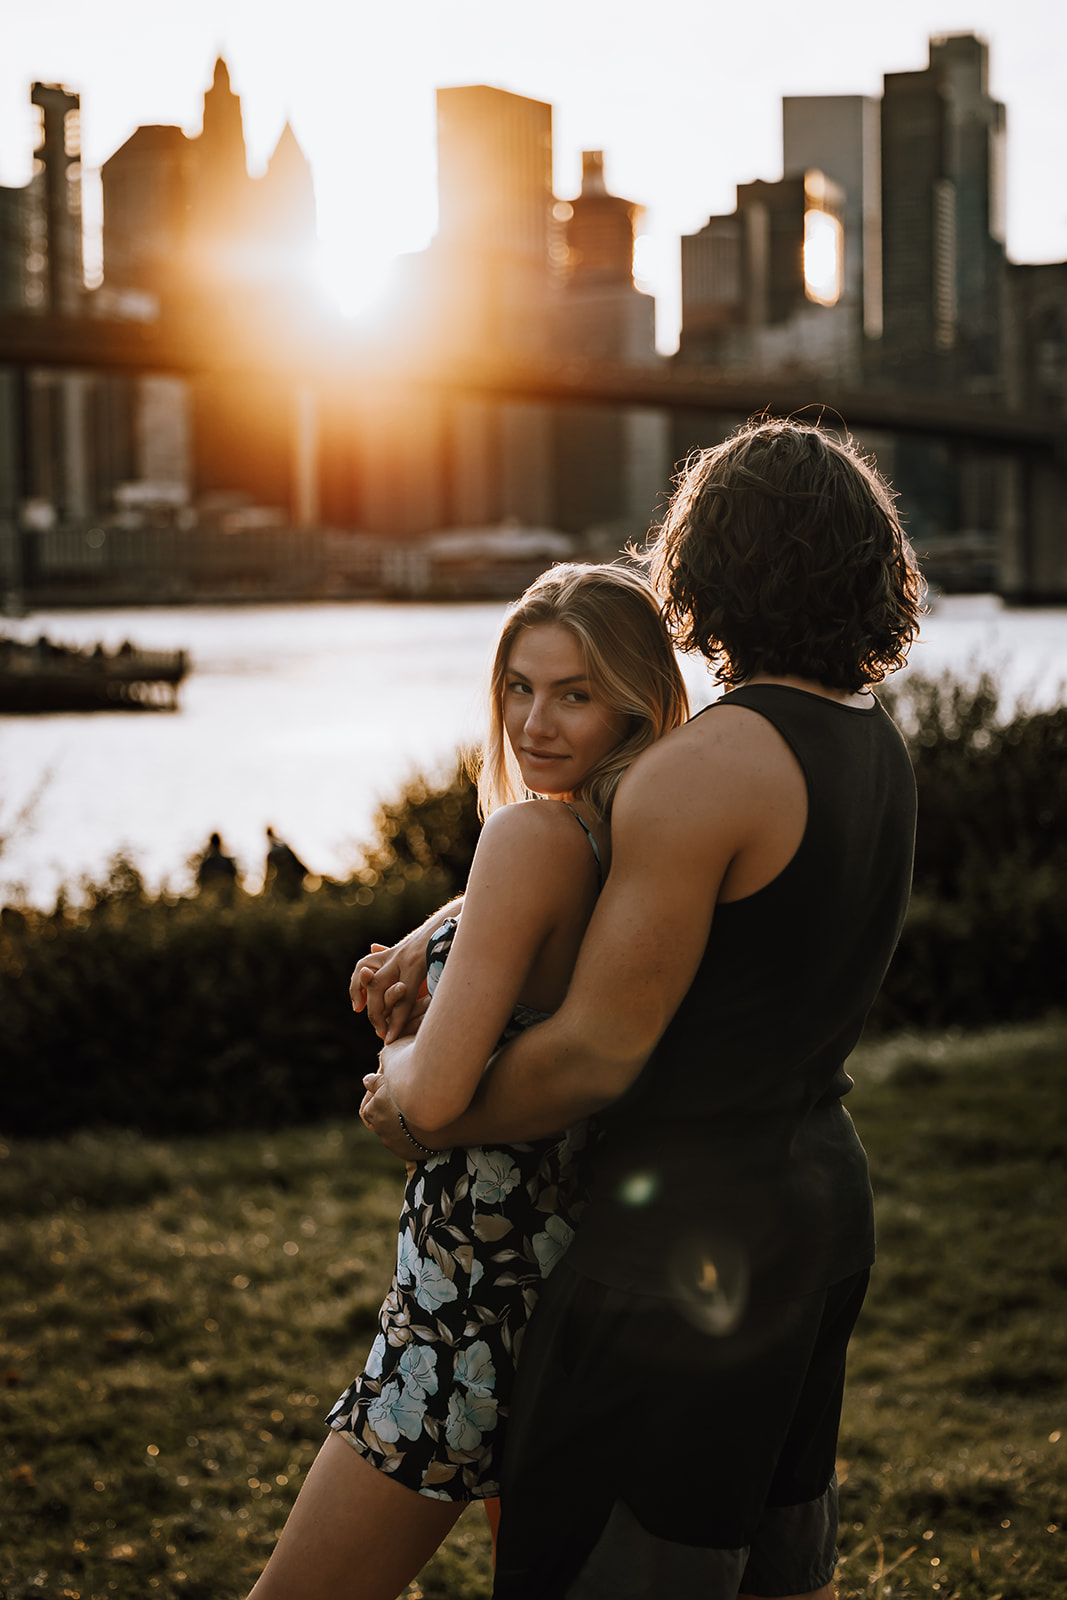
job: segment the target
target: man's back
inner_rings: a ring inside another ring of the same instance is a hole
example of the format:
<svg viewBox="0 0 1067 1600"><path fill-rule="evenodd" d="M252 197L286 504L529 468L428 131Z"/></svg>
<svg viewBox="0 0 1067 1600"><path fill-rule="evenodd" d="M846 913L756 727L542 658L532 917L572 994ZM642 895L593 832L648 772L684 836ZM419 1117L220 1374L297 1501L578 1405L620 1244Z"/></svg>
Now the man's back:
<svg viewBox="0 0 1067 1600"><path fill-rule="evenodd" d="M699 721L758 714L779 735L781 760L800 770L805 811L801 836L788 862L752 892L731 898L725 881L693 981L646 1066L629 1091L603 1114L593 1198L570 1260L577 1270L621 1289L677 1293L708 1254L707 1239L742 1263L752 1292L806 1292L870 1264L873 1237L865 1159L839 1098L852 1087L842 1064L856 1041L897 939L907 901L914 834L914 783L904 742L876 700L860 707L784 685L755 684L726 696ZM757 789L788 790L784 772L760 750Z"/></svg>

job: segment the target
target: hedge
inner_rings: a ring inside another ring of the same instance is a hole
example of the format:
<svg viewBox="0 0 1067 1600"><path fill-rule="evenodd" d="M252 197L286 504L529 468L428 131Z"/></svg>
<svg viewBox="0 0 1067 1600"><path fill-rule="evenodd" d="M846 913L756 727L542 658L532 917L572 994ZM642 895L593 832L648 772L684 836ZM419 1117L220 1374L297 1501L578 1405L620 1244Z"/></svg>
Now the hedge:
<svg viewBox="0 0 1067 1600"><path fill-rule="evenodd" d="M461 761L444 784L418 779L381 811L362 868L346 883L327 882L293 902L269 895L201 895L182 900L148 895L133 863L119 859L76 907L63 898L50 913L7 908L0 920L0 999L4 1066L0 1127L12 1134L48 1135L94 1124L129 1126L157 1134L202 1132L222 1127L273 1126L354 1114L378 1044L365 1020L352 1015L346 988L353 961L375 939L389 943L462 886L478 834L473 789ZM886 698L909 738L919 793L915 892L898 951L869 1023L872 1029L967 1027L1034 1017L1063 1005L1067 952L1067 707L1003 714L990 677L968 687L952 680L912 678Z"/></svg>

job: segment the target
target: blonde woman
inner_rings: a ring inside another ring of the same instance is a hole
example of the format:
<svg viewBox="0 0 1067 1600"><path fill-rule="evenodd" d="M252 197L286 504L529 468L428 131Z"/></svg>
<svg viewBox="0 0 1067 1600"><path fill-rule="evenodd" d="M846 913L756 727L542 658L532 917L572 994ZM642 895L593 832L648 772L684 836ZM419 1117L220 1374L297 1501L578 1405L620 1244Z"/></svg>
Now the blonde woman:
<svg viewBox="0 0 1067 1600"><path fill-rule="evenodd" d="M442 1126L463 1111L499 1042L548 1017L561 1002L610 861L610 813L616 785L635 757L688 715L684 685L651 588L629 568L566 565L548 571L511 607L496 647L490 693L490 729L480 769L479 794L485 820L458 920L450 917L431 939L427 957L433 998L417 1033L395 1051L390 1069L405 1079L404 1108L415 1127ZM366 1366L329 1413L330 1435L309 1474L277 1549L252 1594L259 1600L392 1600L418 1572L469 1501L496 1497L515 1366L541 1283L566 1249L582 1206L577 1160L586 1132L581 1127L522 1144L430 1151L413 1139L394 1278Z"/></svg>

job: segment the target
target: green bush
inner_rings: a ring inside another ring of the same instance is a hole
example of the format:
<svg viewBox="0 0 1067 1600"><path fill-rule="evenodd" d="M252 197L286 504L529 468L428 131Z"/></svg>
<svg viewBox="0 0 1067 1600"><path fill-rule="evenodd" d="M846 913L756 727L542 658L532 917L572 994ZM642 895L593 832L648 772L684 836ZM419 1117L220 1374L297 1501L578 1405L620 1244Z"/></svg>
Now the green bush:
<svg viewBox="0 0 1067 1600"><path fill-rule="evenodd" d="M907 678L902 689L882 696L908 738L920 797L915 877L916 890L953 898L969 895L982 875L1008 862L1022 875L1063 860L1067 846L1067 706L1038 712L1024 706L1005 718L994 679L983 673L972 686L965 686L948 675L935 679L920 677Z"/></svg>
<svg viewBox="0 0 1067 1600"><path fill-rule="evenodd" d="M224 1126L267 1127L356 1112L362 1093L362 1076L375 1065L378 1042L365 1019L354 1017L346 990L354 961L374 939L388 943L424 918L440 899L432 884L394 880L374 895L359 883L324 886L295 903L236 894L229 903L209 895L177 902L146 897L133 870L122 862L105 892L77 912L61 905L52 915L5 912L0 937L0 1009L4 1017L6 1082L0 1119L7 1132L43 1134L102 1124L136 1127L147 1133L203 1132Z"/></svg>
<svg viewBox="0 0 1067 1600"><path fill-rule="evenodd" d="M119 858L103 884L85 885L78 907L61 900L52 914L6 910L0 928L0 1014L4 1019L5 1086L0 1123L10 1133L45 1135L93 1125L122 1125L155 1134L206 1132L219 1127L269 1127L355 1113L378 1042L363 1018L353 1018L346 990L353 962L375 940L390 942L463 887L478 832L474 790L462 760L440 785L417 777L376 818L376 836L359 871L346 883L327 882L292 903L278 897L206 894L180 901L147 895L135 867ZM899 948L871 1018L871 1028L971 1026L1036 1017L1063 1003L1063 975L1067 967L1067 708L1002 716L995 686L987 676L972 686L915 677L884 697L908 736L919 792L915 892Z"/></svg>
<svg viewBox="0 0 1067 1600"><path fill-rule="evenodd" d="M908 738L918 789L918 817L913 898L900 944L871 1020L875 1027L973 1025L1035 1017L1063 1002L1067 952L1067 707L1035 712L1024 706L1005 717L993 679L985 673L968 686L947 675L936 679L913 676L883 697Z"/></svg>
<svg viewBox="0 0 1067 1600"><path fill-rule="evenodd" d="M378 1041L364 1018L354 1018L347 992L353 962L375 941L391 943L463 887L477 838L476 794L462 757L442 785L417 776L376 815L376 836L359 871L346 883L327 881L293 901L271 894L253 897L226 888L179 900L148 896L134 863L117 856L104 883L85 882L76 907L63 895L52 914L6 909L0 925L0 1013L4 1018L6 1083L0 1122L8 1133L41 1135L101 1124L133 1127L152 1134L207 1132L220 1127L272 1127L355 1113L363 1093L362 1076L376 1064Z"/></svg>
<svg viewBox="0 0 1067 1600"><path fill-rule="evenodd" d="M459 752L453 770L441 785L420 775L410 780L396 800L381 805L374 820L375 841L367 850L359 878L364 884L392 883L397 880L429 882L440 890L442 901L462 892L480 833L475 784L471 776L472 758L467 752Z"/></svg>

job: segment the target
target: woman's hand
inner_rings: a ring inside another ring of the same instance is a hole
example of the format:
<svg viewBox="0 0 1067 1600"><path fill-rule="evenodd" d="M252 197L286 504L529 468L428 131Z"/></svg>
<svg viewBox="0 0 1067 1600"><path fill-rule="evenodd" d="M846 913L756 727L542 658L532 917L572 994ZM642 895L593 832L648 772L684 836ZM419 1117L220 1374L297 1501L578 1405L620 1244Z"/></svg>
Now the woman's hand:
<svg viewBox="0 0 1067 1600"><path fill-rule="evenodd" d="M426 975L426 949L431 932L449 915L459 909L461 902L455 901L391 948L374 942L370 952L357 962L350 983L350 995L354 1011L366 1010L370 1022L383 1042L389 1043L412 1030L412 1021L417 1019L425 1008L424 980Z"/></svg>
<svg viewBox="0 0 1067 1600"><path fill-rule="evenodd" d="M406 1163L426 1159L426 1155L414 1146L401 1126L396 1108L386 1083L384 1072L380 1067L376 1072L366 1075L363 1080L366 1092L360 1110L361 1121L378 1136L388 1149Z"/></svg>

